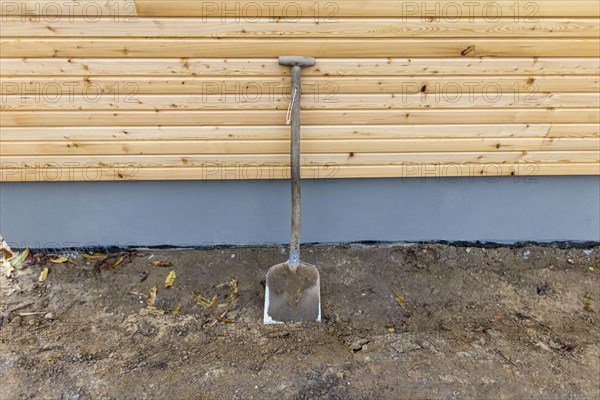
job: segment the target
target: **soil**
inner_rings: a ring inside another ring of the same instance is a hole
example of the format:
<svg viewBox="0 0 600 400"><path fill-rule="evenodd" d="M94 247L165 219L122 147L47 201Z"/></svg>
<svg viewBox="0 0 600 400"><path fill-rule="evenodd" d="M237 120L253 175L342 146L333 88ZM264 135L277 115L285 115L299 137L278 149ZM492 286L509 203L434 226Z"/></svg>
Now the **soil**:
<svg viewBox="0 0 600 400"><path fill-rule="evenodd" d="M599 302L600 246L561 248L553 246L487 247L432 244L410 245L303 246L302 260L317 265L321 275L322 323L263 326L264 280L268 267L286 260L285 247L147 250L113 254L106 259L88 259L77 253L67 253L73 262L54 263L40 253L13 272L10 278L0 274L0 398L7 399L470 399L600 399L600 355ZM177 277L169 289L164 282L172 269ZM46 281L37 280L44 267L50 268Z"/></svg>

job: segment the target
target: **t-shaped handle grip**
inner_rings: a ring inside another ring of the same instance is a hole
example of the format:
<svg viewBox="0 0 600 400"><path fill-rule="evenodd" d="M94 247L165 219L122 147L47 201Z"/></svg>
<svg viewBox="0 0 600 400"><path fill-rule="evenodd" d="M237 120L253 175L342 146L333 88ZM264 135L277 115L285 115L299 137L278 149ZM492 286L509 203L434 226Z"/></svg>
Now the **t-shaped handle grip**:
<svg viewBox="0 0 600 400"><path fill-rule="evenodd" d="M307 67L315 65L315 60L313 57L293 56L279 56L279 64L286 66L292 66Z"/></svg>

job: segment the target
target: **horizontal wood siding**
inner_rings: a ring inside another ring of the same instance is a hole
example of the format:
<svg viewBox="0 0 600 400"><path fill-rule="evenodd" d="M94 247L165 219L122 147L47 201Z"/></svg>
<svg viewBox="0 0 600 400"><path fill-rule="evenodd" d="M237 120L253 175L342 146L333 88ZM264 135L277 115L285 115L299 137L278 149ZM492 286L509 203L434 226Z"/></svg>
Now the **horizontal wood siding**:
<svg viewBox="0 0 600 400"><path fill-rule="evenodd" d="M0 181L216 179L281 179L289 176L289 127L284 124L290 100L290 70L277 64L277 55L316 56L316 66L303 69L302 100L302 173L305 178L537 175L600 175L600 7L598 0L506 0L467 2L445 0L231 1L82 0L74 2L0 0Z"/></svg>

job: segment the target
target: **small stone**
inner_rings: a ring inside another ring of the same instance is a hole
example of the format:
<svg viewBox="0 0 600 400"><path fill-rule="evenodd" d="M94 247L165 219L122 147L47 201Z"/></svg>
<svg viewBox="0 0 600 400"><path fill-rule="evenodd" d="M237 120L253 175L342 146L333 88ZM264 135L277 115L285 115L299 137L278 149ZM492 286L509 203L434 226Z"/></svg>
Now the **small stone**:
<svg viewBox="0 0 600 400"><path fill-rule="evenodd" d="M350 349L355 352L356 352L362 349L364 345L368 344L370 340L366 339L357 338L357 339L350 343Z"/></svg>
<svg viewBox="0 0 600 400"><path fill-rule="evenodd" d="M538 348L539 347L547 351L551 351L550 350L549 346L544 343L540 341L539 341L535 344Z"/></svg>
<svg viewBox="0 0 600 400"><path fill-rule="evenodd" d="M51 313L47 313L44 315L44 319L51 320L55 319L54 318L53 314Z"/></svg>

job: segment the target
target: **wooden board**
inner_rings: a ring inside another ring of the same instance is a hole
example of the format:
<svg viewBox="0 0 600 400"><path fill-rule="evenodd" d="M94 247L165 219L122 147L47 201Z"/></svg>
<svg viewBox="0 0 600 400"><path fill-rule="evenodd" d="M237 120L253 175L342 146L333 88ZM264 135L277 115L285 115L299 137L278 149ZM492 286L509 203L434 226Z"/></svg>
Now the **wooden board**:
<svg viewBox="0 0 600 400"><path fill-rule="evenodd" d="M193 111L200 110L287 110L290 105L291 97L286 94L248 90L239 92L216 94L143 95L132 91L128 92L104 95L96 91L86 95L72 95L68 93L44 93L37 95L3 95L0 101L0 111L17 111L54 110L58 111L69 110L77 111L128 110L162 111L167 110ZM545 93L525 92L503 93L496 88L483 93L459 92L454 93L384 94L354 94L322 93L304 94L301 104L302 110L350 110L447 109L464 109L533 108L537 109L580 108L592 108L597 109L600 105L600 93Z"/></svg>
<svg viewBox="0 0 600 400"><path fill-rule="evenodd" d="M392 58L366 58L362 56L357 58L318 58L314 67L304 68L302 72L303 76L339 77L346 76L374 77L395 76L434 76L507 75L600 75L600 57L572 58L541 57L505 58L484 57L480 58ZM289 76L290 68L278 65L277 58L218 59L212 58L104 58L28 58L3 58L0 64L0 75L11 76L23 75L50 76L109 76L123 75L125 70L128 76L216 76Z"/></svg>
<svg viewBox="0 0 600 400"><path fill-rule="evenodd" d="M554 75L518 76L485 76L469 75L471 76L373 77L369 76L361 77L306 77L302 79L302 92L309 96L319 95L324 97L348 93L406 93L410 94L425 93L437 93L448 94L455 93L491 95L495 92L512 94L519 98L541 93L564 92L588 92L597 93L600 89L600 76L594 75L559 76ZM70 77L54 76L25 77L19 76L0 76L0 94L32 96L39 95L50 97L57 94L66 95L83 95L94 97L98 94L125 95L152 94L221 94L235 93L290 94L290 79L286 77L266 77L262 76L246 77L157 77L117 76L113 77L95 76Z"/></svg>
<svg viewBox="0 0 600 400"><path fill-rule="evenodd" d="M376 19L354 18L337 19L331 23L323 23L313 18L306 18L290 20L283 19L277 20L265 17L250 21L244 19L200 18L139 18L134 22L118 18L108 18L102 23L82 17L61 16L56 18L38 19L33 18L9 17L3 19L1 37L100 37L165 38L316 38L411 38L478 37L495 38L550 37L597 38L600 34L599 26L596 19L588 18L569 19L559 18L542 19L536 18L522 20L511 18L498 19L494 18L429 19L413 18L388 18Z"/></svg>
<svg viewBox="0 0 600 400"><path fill-rule="evenodd" d="M199 57L275 57L288 53L292 47L296 54L309 54L315 57L463 57L467 58L487 56L500 57L597 57L600 53L600 40L596 38L570 39L383 39L237 39L121 39L90 39L68 38L55 39L11 38L1 38L0 49L4 57Z"/></svg>
<svg viewBox="0 0 600 400"><path fill-rule="evenodd" d="M512 109L479 110L475 109L455 110L448 109L416 110L318 110L302 112L302 121L303 125L378 124L458 124L471 123L475 124L534 123L600 123L600 109ZM200 126L205 125L284 125L286 110L271 111L267 110L250 111L127 111L123 112L115 111L74 112L68 111L5 111L0 114L0 126L110 126L133 125L143 126L164 125Z"/></svg>
<svg viewBox="0 0 600 400"><path fill-rule="evenodd" d="M567 138L600 138L600 126L596 124L560 124L541 123L537 124L486 124L402 125L304 125L301 134L303 140L354 140L359 139L374 140L421 139L445 139L452 138L473 139L502 138L506 139L517 138L536 138L545 140ZM52 127L3 127L1 141L67 141L99 141L176 140L183 141L238 140L289 140L291 127L283 125L274 125L254 126L160 126L68 127L64 126Z"/></svg>
<svg viewBox="0 0 600 400"><path fill-rule="evenodd" d="M498 163L519 162L541 163L548 162L564 163L568 162L593 163L600 163L600 153L596 151L516 151L504 152L442 152L378 153L321 153L301 155L301 164L306 165L323 165L327 164L340 165L365 165L424 164ZM140 168L176 167L193 166L200 167L213 164L234 165L289 165L289 154L188 154L178 155L163 154L159 155L106 155L38 156L3 156L2 163L7 164L16 164L26 168L65 166L72 162L74 166L95 165L135 165Z"/></svg>
<svg viewBox="0 0 600 400"><path fill-rule="evenodd" d="M28 169L15 165L5 165L0 170L0 182L46 182L69 181L115 181L138 180L232 180L289 179L289 166L263 166L259 165L237 166L213 165L201 167L163 168L140 168L133 165L121 165L110 167L97 166L56 168L51 167ZM525 163L504 163L502 164L421 164L369 166L315 165L301 167L303 179L332 180L346 178L379 178L383 177L394 178L444 177L450 178L475 176L484 178L489 182L495 182L502 176L512 176L519 177L519 182L534 182L542 175L600 175L600 163L545 163L541 164Z"/></svg>
<svg viewBox="0 0 600 400"><path fill-rule="evenodd" d="M119 141L115 140L85 141L3 141L0 147L0 155L100 155L111 154L115 155L206 154L279 154L289 152L289 138L278 140L153 140ZM349 140L334 138L327 140L301 140L301 150L303 154L324 153L374 153L425 152L449 152L466 151L470 152L509 151L600 151L600 141L596 138L493 138L475 139L471 138L433 139L359 139Z"/></svg>
<svg viewBox="0 0 600 400"><path fill-rule="evenodd" d="M57 16L61 15L112 18L127 18L135 21L135 17L155 17L159 16L182 17L192 16L242 18L251 21L258 17L295 19L299 17L316 18L325 22L332 22L341 17L418 17L427 18L434 17L452 19L459 16L501 18L533 19L537 17L595 17L600 15L596 0L571 0L567 2L558 0L487 0L475 2L458 2L451 0L424 0L416 2L409 2L398 0L369 0L368 3L362 0L346 0L335 2L326 1L302 0L275 2L268 0L225 0L210 2L195 0L171 0L167 1L147 0L112 0L108 2L93 0L80 0L76 2L59 2L51 0L0 0L0 14L10 16Z"/></svg>
<svg viewBox="0 0 600 400"><path fill-rule="evenodd" d="M583 17L600 16L596 1L570 0L566 2L551 0L538 0L534 1L520 0L479 1L471 3L448 0L424 0L416 2L409 2L397 0L346 0L335 2L316 2L312 0L296 0L292 2L279 2L244 0L228 0L211 3L191 0L171 0L167 3L153 0L135 0L138 16L231 16L231 10L238 10L235 14L251 20L257 16L296 18L300 16L315 18L325 21L334 21L338 17L388 17L395 16L412 17L417 16L427 18L433 16L445 18L455 18L459 15L480 16L500 16L508 18L528 18L555 16L578 16Z"/></svg>

